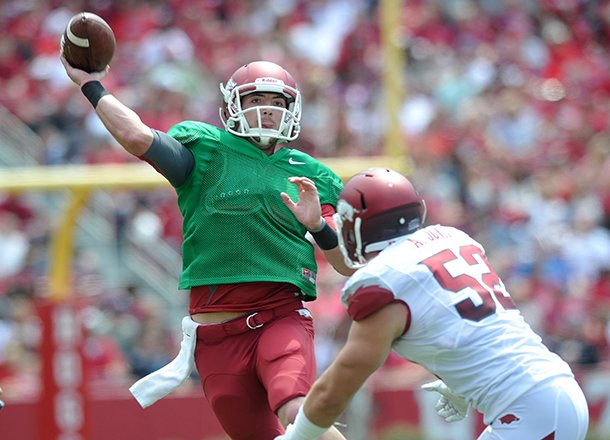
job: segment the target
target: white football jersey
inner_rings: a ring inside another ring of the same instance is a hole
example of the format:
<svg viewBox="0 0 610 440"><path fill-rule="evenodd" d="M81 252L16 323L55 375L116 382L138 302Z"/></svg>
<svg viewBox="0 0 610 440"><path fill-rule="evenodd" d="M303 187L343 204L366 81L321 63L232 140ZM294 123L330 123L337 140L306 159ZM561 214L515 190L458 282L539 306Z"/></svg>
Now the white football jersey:
<svg viewBox="0 0 610 440"><path fill-rule="evenodd" d="M498 276L488 263L483 247L464 232L451 227L435 225L419 230L387 248L365 266L352 275L343 288L342 299L346 307L350 296L361 287L379 286L392 292L395 297L408 305L411 316L410 328L393 344L393 349L404 358L421 365L439 377L457 394L462 396L485 415L485 422L490 423L507 405L536 384L550 377L573 375L569 365L544 345L539 337L523 319Z"/></svg>

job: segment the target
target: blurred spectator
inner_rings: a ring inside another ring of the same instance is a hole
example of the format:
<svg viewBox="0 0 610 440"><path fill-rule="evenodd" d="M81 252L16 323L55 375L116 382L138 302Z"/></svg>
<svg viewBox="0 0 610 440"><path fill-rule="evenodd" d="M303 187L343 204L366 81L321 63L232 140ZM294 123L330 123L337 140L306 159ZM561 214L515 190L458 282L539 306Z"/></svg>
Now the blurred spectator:
<svg viewBox="0 0 610 440"><path fill-rule="evenodd" d="M0 210L0 286L4 279L17 275L23 268L29 248L29 241L27 235L19 226L20 224L19 217L13 212L5 210Z"/></svg>
<svg viewBox="0 0 610 440"><path fill-rule="evenodd" d="M163 230L162 222L156 212L148 206L146 201L141 199L136 202L135 210L131 214L131 222L129 235L134 238L134 240L143 244L153 243L161 238Z"/></svg>
<svg viewBox="0 0 610 440"><path fill-rule="evenodd" d="M137 333L129 346L126 354L129 360L131 369L130 372L135 379L139 379L169 363L176 354L179 343L176 335L168 329L165 323L166 316L163 307L151 297L142 298L143 301L141 305L145 306L144 315L140 323Z"/></svg>
<svg viewBox="0 0 610 440"><path fill-rule="evenodd" d="M97 305L93 304L84 309L82 317L85 330L85 338L83 346L83 356L87 365L86 370L88 377L88 381L121 381L128 377L130 366L116 338L113 337L112 330L113 323L107 318Z"/></svg>
<svg viewBox="0 0 610 440"><path fill-rule="evenodd" d="M0 322L5 339L3 344L0 348L0 379L4 393L4 397L8 399L26 399L35 397L40 389L39 375L40 361L38 357L38 347L40 340L40 327L36 315L33 303L32 292L20 289L15 289L8 292L2 301L2 314Z"/></svg>

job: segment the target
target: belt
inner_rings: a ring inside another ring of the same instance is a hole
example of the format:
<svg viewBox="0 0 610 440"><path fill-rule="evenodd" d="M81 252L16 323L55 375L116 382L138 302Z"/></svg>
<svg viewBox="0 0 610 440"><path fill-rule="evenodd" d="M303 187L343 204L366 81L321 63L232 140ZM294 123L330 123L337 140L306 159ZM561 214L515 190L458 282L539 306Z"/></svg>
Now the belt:
<svg viewBox="0 0 610 440"><path fill-rule="evenodd" d="M207 344L215 344L227 337L241 334L251 330L255 330L263 326L267 323L275 319L286 315L293 311L296 312L301 309L293 303L286 305L277 307L272 309L246 314L222 323L214 324L200 324L197 328L197 340Z"/></svg>

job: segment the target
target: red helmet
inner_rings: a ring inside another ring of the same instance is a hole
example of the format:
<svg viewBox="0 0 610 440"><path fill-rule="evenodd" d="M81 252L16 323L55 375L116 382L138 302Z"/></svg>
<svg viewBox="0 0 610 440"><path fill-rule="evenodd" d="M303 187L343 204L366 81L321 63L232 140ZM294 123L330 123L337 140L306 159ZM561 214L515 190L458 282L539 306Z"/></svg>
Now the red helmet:
<svg viewBox="0 0 610 440"><path fill-rule="evenodd" d="M289 142L297 138L300 131L301 105L301 95L294 79L285 69L275 63L264 61L253 61L236 70L226 84L219 84L225 102L219 109L220 118L226 130L238 136L255 138L257 143L264 145L268 145L275 141ZM253 92L278 93L286 97L287 101L286 108L267 106L259 106L246 109L242 109L242 97ZM270 109L283 112L280 121L280 125L277 129L263 128L261 118L261 110ZM254 127L250 127L245 117L247 112L257 112L258 125Z"/></svg>
<svg viewBox="0 0 610 440"><path fill-rule="evenodd" d="M347 181L340 195L334 219L336 223L340 249L349 268L357 268L366 264L365 254L382 250L402 237L421 228L425 219L426 210L425 203L409 180L398 172L382 168L372 168L359 173Z"/></svg>

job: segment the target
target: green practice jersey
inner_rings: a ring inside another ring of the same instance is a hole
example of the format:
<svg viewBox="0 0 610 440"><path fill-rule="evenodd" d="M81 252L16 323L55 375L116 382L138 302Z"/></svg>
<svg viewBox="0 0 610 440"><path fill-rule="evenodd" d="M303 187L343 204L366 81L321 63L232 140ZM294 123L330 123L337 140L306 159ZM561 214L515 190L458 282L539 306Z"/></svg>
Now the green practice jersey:
<svg viewBox="0 0 610 440"><path fill-rule="evenodd" d="M269 156L245 139L233 135L217 127L200 122L186 121L171 128L168 133L192 151L196 165L187 180L177 188L178 202L183 218L183 268L179 287L186 290L194 286L248 282L288 282L298 287L304 295L304 300L313 300L316 295L316 276L317 268L312 244L305 238L306 230L283 203L279 192L286 192L294 200L298 200L298 188L287 180L292 176L305 176L314 181L317 187L321 203L336 206L342 186L341 179L327 167L307 154L293 149L283 148Z"/></svg>

